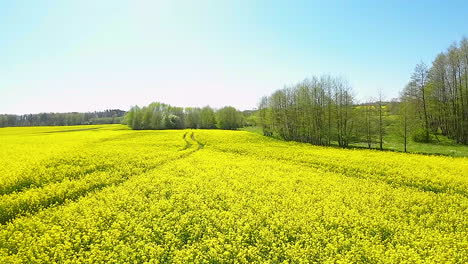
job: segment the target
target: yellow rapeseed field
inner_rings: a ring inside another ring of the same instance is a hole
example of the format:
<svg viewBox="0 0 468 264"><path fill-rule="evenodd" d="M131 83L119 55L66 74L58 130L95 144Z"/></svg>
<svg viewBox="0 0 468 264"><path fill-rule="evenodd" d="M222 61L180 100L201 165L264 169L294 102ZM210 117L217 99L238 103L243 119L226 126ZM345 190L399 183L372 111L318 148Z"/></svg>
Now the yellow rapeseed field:
<svg viewBox="0 0 468 264"><path fill-rule="evenodd" d="M307 144L280 141L243 131L194 130L135 131L120 125L97 126L0 128L0 263L247 263L256 262L279 263L468 263L468 159L363 150L350 150L312 146Z"/></svg>

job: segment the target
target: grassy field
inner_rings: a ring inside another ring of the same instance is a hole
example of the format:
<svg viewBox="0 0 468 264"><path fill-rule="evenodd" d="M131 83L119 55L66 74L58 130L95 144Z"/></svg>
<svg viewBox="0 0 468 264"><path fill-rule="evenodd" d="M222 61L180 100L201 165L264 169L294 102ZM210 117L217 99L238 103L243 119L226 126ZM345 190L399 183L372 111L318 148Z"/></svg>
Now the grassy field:
<svg viewBox="0 0 468 264"><path fill-rule="evenodd" d="M291 142L280 141L244 131L196 130L132 131L121 125L104 126L0 128L0 263L191 263L262 262L323 263L468 263L468 158L429 156L369 150L326 148Z"/></svg>
<svg viewBox="0 0 468 264"><path fill-rule="evenodd" d="M468 157L468 146L454 143L453 141L443 136L438 136L439 141L428 143L415 142L410 137L407 147L408 153L435 155L440 155L456 157ZM395 124L391 124L385 129L389 131L384 137L384 142L383 146L384 150L388 151L403 152L404 150L403 138L392 132L396 129L392 126ZM251 132L261 135L263 134L261 127L245 127L240 130ZM351 143L349 148L368 148L367 143ZM371 144L374 149L379 147L377 143ZM334 146L338 147L338 142L332 142Z"/></svg>

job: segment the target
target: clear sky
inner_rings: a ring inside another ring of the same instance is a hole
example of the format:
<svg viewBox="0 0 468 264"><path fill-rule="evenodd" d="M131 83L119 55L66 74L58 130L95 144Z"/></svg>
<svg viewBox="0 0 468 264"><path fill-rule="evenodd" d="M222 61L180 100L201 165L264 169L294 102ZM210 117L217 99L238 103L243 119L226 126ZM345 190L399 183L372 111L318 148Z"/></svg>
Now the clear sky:
<svg viewBox="0 0 468 264"><path fill-rule="evenodd" d="M178 106L200 106L209 105L216 107L231 105L241 109L255 108L261 96L313 75L330 74L347 78L359 100L376 95L380 87L388 99L395 97L407 82L416 63L423 61L429 65L437 53L444 51L452 43L468 35L468 1L239 1L204 0L182 1L124 1L112 0L42 1L0 0L0 113L22 113L88 111L116 108L127 110L133 105L146 105L154 100Z"/></svg>

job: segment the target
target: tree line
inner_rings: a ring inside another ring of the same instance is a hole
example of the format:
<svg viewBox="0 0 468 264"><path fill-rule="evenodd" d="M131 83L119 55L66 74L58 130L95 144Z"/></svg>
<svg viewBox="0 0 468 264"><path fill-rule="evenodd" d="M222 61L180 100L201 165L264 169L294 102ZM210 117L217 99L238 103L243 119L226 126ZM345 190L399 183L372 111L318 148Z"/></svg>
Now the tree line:
<svg viewBox="0 0 468 264"><path fill-rule="evenodd" d="M404 114L414 116L413 120L416 122L420 140L426 142L432 142L433 136L439 133L448 137L456 141L457 143L468 144L468 38L463 38L460 42L454 43L444 52L438 53L430 68L423 63L419 63L416 67L410 81L402 92L401 101L405 109Z"/></svg>
<svg viewBox="0 0 468 264"><path fill-rule="evenodd" d="M273 93L272 95L262 98L258 109L259 122L262 127L264 135L270 136L276 134L286 140L290 140L311 143L317 145L330 145L332 141L337 141L339 146L346 147L353 141L354 134L353 97L351 88L345 80L328 76L314 77L307 79L292 86L284 88Z"/></svg>
<svg viewBox="0 0 468 264"><path fill-rule="evenodd" d="M381 91L376 98L361 102L356 101L353 90L345 79L326 75L307 79L291 86L287 86L260 100L258 110L241 112L229 106L217 110L207 106L202 108L194 107L178 107L156 102L144 107L133 106L127 113L121 110L107 110L102 112L78 113L47 113L23 115L0 115L0 127L16 126L69 125L124 123L134 129L170 129L197 128L210 129L214 128L233 129L248 125L259 125L266 136L277 136L283 139L311 143L317 145L337 145L344 147L357 143L367 147L383 149L385 135L392 133L400 137L406 151L409 140L420 142L431 142L439 140L438 136L442 135L460 144L468 144L468 39L464 37L461 41L454 43L445 51L437 55L429 68L423 63L417 64L409 82L402 91L400 97L391 102L386 101Z"/></svg>
<svg viewBox="0 0 468 264"><path fill-rule="evenodd" d="M60 126L79 125L102 124L117 124L122 122L125 111L117 109L110 109L110 110L90 112L81 113L77 112L63 113L50 113L28 114L23 115L1 114L0 117L0 127L32 126Z"/></svg>
<svg viewBox="0 0 468 264"><path fill-rule="evenodd" d="M243 126L245 122L243 113L233 107L229 106L216 110L208 106L202 108L194 107L177 107L162 103L155 102L143 107L134 106L130 109L124 118L124 122L130 127L135 130L150 129L182 129L186 128L199 129L212 129L216 128L225 129L236 129Z"/></svg>
<svg viewBox="0 0 468 264"><path fill-rule="evenodd" d="M271 136L275 135L283 139L288 140L311 143L317 145L332 145L336 144L342 147L347 147L354 142L371 148L375 147L383 149L385 135L391 133L395 134L400 137L406 152L409 139L419 142L430 142L438 140L438 135L442 135L452 139L457 143L468 144L468 40L464 38L458 43L452 44L447 51L439 54L430 68L421 63L416 66L409 83L403 90L400 97L392 102L384 101L384 97L380 89L378 98L370 99L366 102L357 102L354 97L354 92L345 79L329 76L313 77L291 86L287 86L260 100L258 111L258 122L261 126L264 135Z"/></svg>

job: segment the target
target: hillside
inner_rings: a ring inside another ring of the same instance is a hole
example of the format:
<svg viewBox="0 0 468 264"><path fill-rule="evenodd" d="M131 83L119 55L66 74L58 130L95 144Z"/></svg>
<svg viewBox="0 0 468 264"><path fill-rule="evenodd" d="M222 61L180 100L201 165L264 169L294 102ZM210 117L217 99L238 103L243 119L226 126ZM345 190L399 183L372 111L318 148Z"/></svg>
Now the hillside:
<svg viewBox="0 0 468 264"><path fill-rule="evenodd" d="M346 263L355 262L384 263L467 263L468 158L460 158L314 146L309 144L281 141L244 131L198 130L130 130L122 125L100 125L95 126L0 128L0 262L131 262L142 263L146 261L169 262L294 262Z"/></svg>

